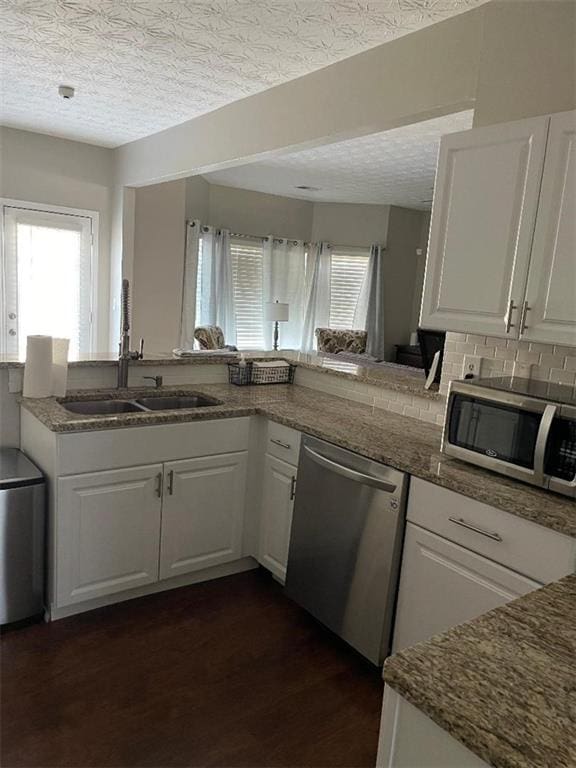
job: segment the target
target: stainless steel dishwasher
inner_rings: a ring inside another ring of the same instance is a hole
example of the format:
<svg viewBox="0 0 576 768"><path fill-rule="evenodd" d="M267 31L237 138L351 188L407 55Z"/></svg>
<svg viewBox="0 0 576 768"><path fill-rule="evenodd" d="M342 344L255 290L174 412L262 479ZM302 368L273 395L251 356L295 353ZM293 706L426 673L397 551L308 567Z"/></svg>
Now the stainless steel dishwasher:
<svg viewBox="0 0 576 768"><path fill-rule="evenodd" d="M407 476L403 473L315 438L304 437L301 448L286 581L285 593L376 665L381 664L389 651L405 520Z"/></svg>

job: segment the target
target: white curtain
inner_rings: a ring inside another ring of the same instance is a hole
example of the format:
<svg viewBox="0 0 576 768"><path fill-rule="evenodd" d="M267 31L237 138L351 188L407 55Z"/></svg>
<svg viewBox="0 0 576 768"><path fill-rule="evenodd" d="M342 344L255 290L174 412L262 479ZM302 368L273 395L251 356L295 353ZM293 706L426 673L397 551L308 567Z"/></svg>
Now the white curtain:
<svg viewBox="0 0 576 768"><path fill-rule="evenodd" d="M372 245L368 270L369 280L368 303L366 322L366 328L368 335L366 352L379 360L385 360L384 297L384 251L380 245Z"/></svg>
<svg viewBox="0 0 576 768"><path fill-rule="evenodd" d="M198 297L196 309L196 325L217 325L222 328L226 345L236 345L236 320L230 239L229 230L217 230L212 227L203 226L201 230L201 240L202 244L198 270Z"/></svg>
<svg viewBox="0 0 576 768"><path fill-rule="evenodd" d="M197 285L201 224L197 219L186 224L186 237L182 305L179 347L190 351L194 346L194 333L196 322L196 309Z"/></svg>
<svg viewBox="0 0 576 768"><path fill-rule="evenodd" d="M325 327L329 326L330 310L330 284L331 262L331 246L325 242L311 244L309 252L306 273L305 303L303 328L300 349L304 352L312 352L316 346L315 331L316 327Z"/></svg>
<svg viewBox="0 0 576 768"><path fill-rule="evenodd" d="M300 349L304 314L304 299L306 256L303 241L280 238L270 236L264 239L263 248L263 303L275 301L289 303L289 321L280 323L280 347L287 349ZM264 326L265 349L271 349L273 345L273 323L266 322Z"/></svg>

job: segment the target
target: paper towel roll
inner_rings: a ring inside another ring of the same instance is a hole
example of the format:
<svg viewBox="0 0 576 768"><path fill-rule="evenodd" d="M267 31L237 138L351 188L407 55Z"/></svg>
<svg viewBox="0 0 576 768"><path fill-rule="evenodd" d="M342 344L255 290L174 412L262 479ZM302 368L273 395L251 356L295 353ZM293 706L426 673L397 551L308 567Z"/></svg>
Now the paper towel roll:
<svg viewBox="0 0 576 768"><path fill-rule="evenodd" d="M53 349L51 336L33 335L27 337L27 344L23 386L23 397L42 398L51 396L52 392Z"/></svg>
<svg viewBox="0 0 576 768"><path fill-rule="evenodd" d="M68 367L68 353L70 340L66 338L53 338L53 356L52 379L52 394L56 396L61 397L66 394Z"/></svg>

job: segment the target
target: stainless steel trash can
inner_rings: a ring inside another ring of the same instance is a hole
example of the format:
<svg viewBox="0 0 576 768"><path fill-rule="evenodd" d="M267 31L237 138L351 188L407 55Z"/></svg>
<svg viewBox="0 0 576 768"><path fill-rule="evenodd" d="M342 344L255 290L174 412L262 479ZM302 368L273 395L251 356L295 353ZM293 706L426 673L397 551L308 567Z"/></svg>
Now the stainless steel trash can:
<svg viewBox="0 0 576 768"><path fill-rule="evenodd" d="M41 471L22 453L17 448L0 449L0 626L42 615L44 611L45 554L45 482Z"/></svg>

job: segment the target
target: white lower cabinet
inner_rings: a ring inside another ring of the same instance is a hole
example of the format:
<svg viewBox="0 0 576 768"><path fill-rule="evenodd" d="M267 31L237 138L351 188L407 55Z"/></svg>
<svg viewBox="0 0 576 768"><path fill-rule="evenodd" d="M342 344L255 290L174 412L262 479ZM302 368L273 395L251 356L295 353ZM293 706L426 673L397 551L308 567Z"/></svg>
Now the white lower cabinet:
<svg viewBox="0 0 576 768"><path fill-rule="evenodd" d="M385 686L382 722L377 759L377 768L489 768L488 764L476 755L407 701L389 686Z"/></svg>
<svg viewBox="0 0 576 768"><path fill-rule="evenodd" d="M474 618L574 571L576 560L576 543L573 539L419 479L411 478L405 538L392 652L397 652ZM377 766L388 768L484 768L486 764L390 688L385 686Z"/></svg>
<svg viewBox="0 0 576 768"><path fill-rule="evenodd" d="M58 497L56 571L56 600L58 605L67 605L111 594L154 582L158 580L158 552L160 537L162 464L99 472L62 478L58 482Z"/></svg>
<svg viewBox="0 0 576 768"><path fill-rule="evenodd" d="M166 463L164 469L164 493L160 555L160 579L168 578L241 558L247 457L247 451Z"/></svg>
<svg viewBox="0 0 576 768"><path fill-rule="evenodd" d="M519 574L503 566L409 522L406 531L393 648L394 652L416 644L461 623L472 619L507 602L539 588L542 584Z"/></svg>
<svg viewBox="0 0 576 768"><path fill-rule="evenodd" d="M264 470L260 528L260 536L259 557L260 563L281 580L285 581L295 492L297 471L296 467L266 453L264 461Z"/></svg>

